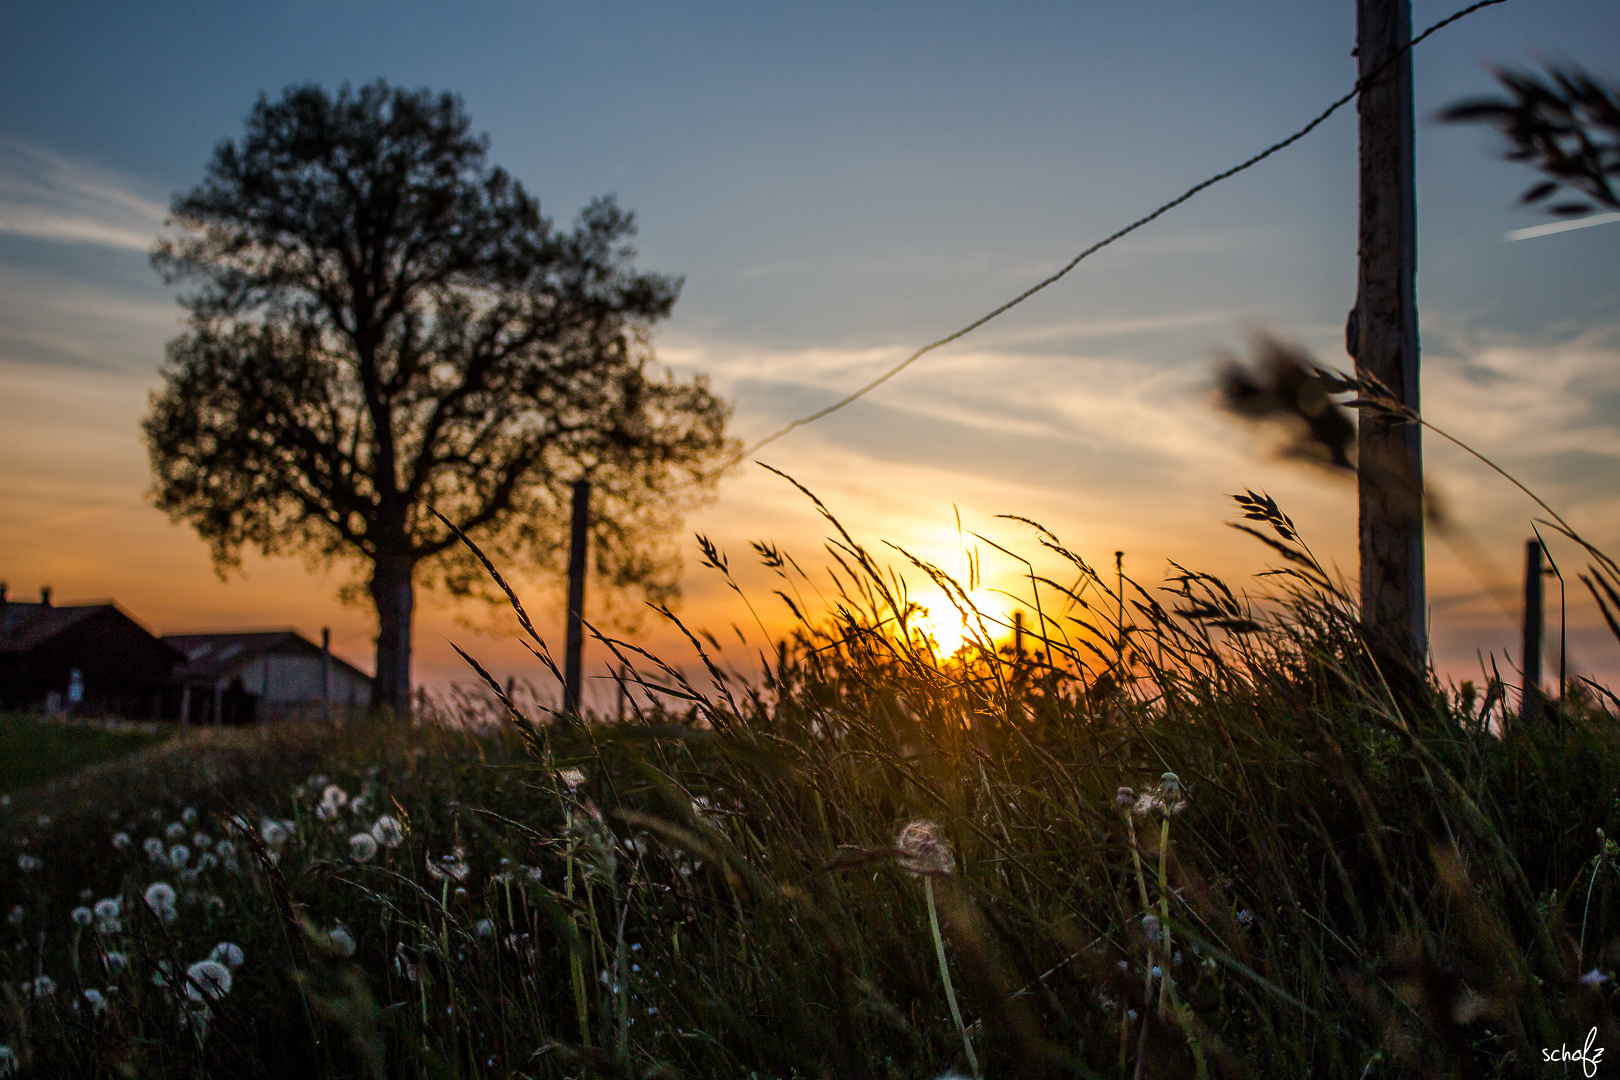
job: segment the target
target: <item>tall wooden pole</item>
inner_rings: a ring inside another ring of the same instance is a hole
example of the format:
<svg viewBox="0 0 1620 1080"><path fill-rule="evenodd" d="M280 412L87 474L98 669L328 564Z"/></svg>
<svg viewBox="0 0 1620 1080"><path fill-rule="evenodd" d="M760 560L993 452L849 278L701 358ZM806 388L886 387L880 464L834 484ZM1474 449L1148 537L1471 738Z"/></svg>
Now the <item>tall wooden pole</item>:
<svg viewBox="0 0 1620 1080"><path fill-rule="evenodd" d="M1533 723L1541 719L1542 709L1541 684L1544 636L1543 565L1543 548L1539 539L1527 540L1524 588L1521 665L1523 674L1520 715L1522 722Z"/></svg>
<svg viewBox="0 0 1620 1080"><path fill-rule="evenodd" d="M1373 376L1415 413L1419 408L1419 355L1415 284L1415 217L1412 82L1410 55L1410 0L1357 0L1358 71L1364 80L1396 56L1360 93L1360 212L1358 294L1346 338L1360 374ZM1359 430L1359 532L1362 618L1377 652L1420 673L1426 670L1427 648L1421 446L1419 425L1393 422L1364 410Z"/></svg>
<svg viewBox="0 0 1620 1080"><path fill-rule="evenodd" d="M590 480L578 480L573 485L572 511L564 674L564 715L571 719L577 719L581 716L582 684L583 618L589 522Z"/></svg>

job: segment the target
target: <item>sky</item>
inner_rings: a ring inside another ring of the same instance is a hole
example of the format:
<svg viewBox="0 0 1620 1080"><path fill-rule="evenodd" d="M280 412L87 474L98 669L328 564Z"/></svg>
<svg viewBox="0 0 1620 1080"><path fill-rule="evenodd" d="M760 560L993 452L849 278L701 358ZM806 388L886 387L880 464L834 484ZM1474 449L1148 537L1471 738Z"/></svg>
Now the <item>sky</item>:
<svg viewBox="0 0 1620 1080"><path fill-rule="evenodd" d="M153 509L139 424L181 311L147 261L172 197L198 184L215 145L238 136L253 101L294 84L372 81L458 92L491 151L564 227L591 197L611 192L638 216L638 266L686 278L680 302L653 338L659 358L683 375L703 372L734 405L733 433L749 444L845 395L909 353L996 307L1117 228L1300 127L1354 83L1354 2L813 4L462 2L62 3L0 9L0 577L19 600L50 584L60 602L113 598L154 630L295 626L369 668L374 621L336 598L346 573L255 557L221 580L198 537ZM1205 193L1083 263L1069 277L957 343L929 355L858 403L769 445L758 457L813 490L860 541L904 567L908 552L959 575L976 547L987 607L1008 611L1022 568L985 541L1036 558L1035 536L1003 513L1037 520L1097 566L1124 550L1127 572L1152 588L1173 559L1256 591L1269 553L1230 528L1233 492L1269 491L1325 562L1355 575L1355 488L1279 459L1271 442L1213 408L1214 359L1264 331L1305 343L1323 363L1347 369L1342 326L1356 289L1356 119L1347 108L1292 148ZM1534 175L1502 158L1493 132L1434 120L1444 105L1494 89L1488 67L1571 61L1614 79L1620 54L1620 9L1606 0L1510 0L1449 26L1414 52L1424 415L1520 478L1600 548L1620 549L1620 224L1506 241L1547 218L1516 203ZM1537 507L1485 467L1430 436L1426 469L1465 539L1428 543L1433 660L1448 678L1478 676L1480 655L1515 656L1518 615L1511 597ZM770 634L782 616L748 541L772 540L819 576L827 529L806 498L752 462L725 476L712 503L685 522L722 548ZM505 675L553 688L512 642L509 617L424 593L417 620L417 679L438 688L469 677L452 639ZM1579 552L1551 543L1568 583L1569 664L1578 672L1620 675L1620 651L1577 581ZM721 633L755 618L689 544L681 617ZM555 643L561 637L555 584L518 583ZM649 616L634 640L680 659L679 635ZM1414 0L1417 30L1451 14L1459 0Z"/></svg>

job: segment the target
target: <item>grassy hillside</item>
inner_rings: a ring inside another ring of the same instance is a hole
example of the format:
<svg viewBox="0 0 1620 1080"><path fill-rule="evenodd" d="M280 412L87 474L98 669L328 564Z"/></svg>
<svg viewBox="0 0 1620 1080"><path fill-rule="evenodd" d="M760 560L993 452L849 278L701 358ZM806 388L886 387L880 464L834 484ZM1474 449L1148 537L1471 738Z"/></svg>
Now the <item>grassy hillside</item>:
<svg viewBox="0 0 1620 1080"><path fill-rule="evenodd" d="M9 794L56 777L76 773L91 765L119 758L162 741L167 734L130 726L104 727L0 713L0 792Z"/></svg>

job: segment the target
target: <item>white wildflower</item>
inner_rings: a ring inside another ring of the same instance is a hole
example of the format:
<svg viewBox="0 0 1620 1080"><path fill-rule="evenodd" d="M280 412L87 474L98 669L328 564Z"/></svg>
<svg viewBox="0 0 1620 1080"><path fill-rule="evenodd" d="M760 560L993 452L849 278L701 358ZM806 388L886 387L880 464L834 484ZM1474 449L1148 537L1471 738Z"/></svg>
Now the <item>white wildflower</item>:
<svg viewBox="0 0 1620 1080"><path fill-rule="evenodd" d="M192 842L193 846L200 851L209 849L213 843L213 839L205 832L198 831L193 835Z"/></svg>
<svg viewBox="0 0 1620 1080"><path fill-rule="evenodd" d="M370 833L362 832L350 837L349 842L351 857L357 862L368 862L376 856L378 849L377 841Z"/></svg>
<svg viewBox="0 0 1620 1080"><path fill-rule="evenodd" d="M324 789L321 801L317 809L317 816L323 820L330 820L336 817L348 803L350 797L341 787L335 784L330 784Z"/></svg>
<svg viewBox="0 0 1620 1080"><path fill-rule="evenodd" d="M179 822L173 822L168 825L165 830L165 836L168 841L172 842L176 842L184 838L187 831L185 825Z"/></svg>
<svg viewBox="0 0 1620 1080"><path fill-rule="evenodd" d="M166 924L172 924L179 916L175 906L176 896L175 890L168 884L160 881L150 884L143 894L146 905Z"/></svg>
<svg viewBox="0 0 1620 1080"><path fill-rule="evenodd" d="M176 844L169 849L168 856L168 861L173 868L178 869L185 867L189 861L191 853L189 848L182 844Z"/></svg>
<svg viewBox="0 0 1620 1080"><path fill-rule="evenodd" d="M186 995L194 1001L202 1002L219 1000L230 991L232 984L232 976L229 968L212 958L193 963L187 970Z"/></svg>
<svg viewBox="0 0 1620 1080"><path fill-rule="evenodd" d="M122 851L128 849L132 844L131 838L127 832L120 831L114 834L111 841L115 849Z"/></svg>
<svg viewBox="0 0 1620 1080"><path fill-rule="evenodd" d="M121 932L121 898L103 898L94 905L93 913L97 923L98 932L105 934L112 934Z"/></svg>
<svg viewBox="0 0 1620 1080"><path fill-rule="evenodd" d="M221 942L214 947L209 956L209 960L221 963L232 969L239 967L244 963L245 956L243 951L238 945L228 942Z"/></svg>
<svg viewBox="0 0 1620 1080"><path fill-rule="evenodd" d="M441 856L436 865L429 856L427 863L428 873L436 880L442 880L447 876L459 883L469 875L470 869L464 858L464 852L458 847L453 853Z"/></svg>
<svg viewBox="0 0 1620 1080"><path fill-rule="evenodd" d="M586 779L584 772L575 766L561 771L557 774L558 778L565 786L570 793L575 792Z"/></svg>
<svg viewBox="0 0 1620 1080"><path fill-rule="evenodd" d="M105 1011L107 1007L105 996L98 990L90 988L83 991L83 997L90 1007L94 1015L99 1015Z"/></svg>
<svg viewBox="0 0 1620 1080"><path fill-rule="evenodd" d="M83 906L78 906L71 911L70 916L73 922L82 927L86 927L90 926L94 918L93 914L90 908Z"/></svg>
<svg viewBox="0 0 1620 1080"><path fill-rule="evenodd" d="M182 811L181 818L183 823L190 824L196 821L198 816L198 811L193 807L187 807Z"/></svg>
<svg viewBox="0 0 1620 1080"><path fill-rule="evenodd" d="M105 965L110 973L115 975L123 972L128 966L128 958L126 954L120 951L108 951L105 955Z"/></svg>
<svg viewBox="0 0 1620 1080"><path fill-rule="evenodd" d="M404 840L404 831L400 822L391 815L383 815L377 819L371 830L373 836L378 843L384 847L392 849L399 846Z"/></svg>
<svg viewBox="0 0 1620 1080"><path fill-rule="evenodd" d="M56 989L56 985L53 979L47 975L41 975L34 979L24 982L23 988L26 995L35 998L41 998L54 996Z"/></svg>
<svg viewBox="0 0 1620 1080"><path fill-rule="evenodd" d="M41 868L43 862L38 858L28 854L20 854L17 861L19 869L25 872L32 872Z"/></svg>
<svg viewBox="0 0 1620 1080"><path fill-rule="evenodd" d="M1579 980L1583 985L1596 988L1600 986L1610 978L1595 967L1593 970L1582 975Z"/></svg>
<svg viewBox="0 0 1620 1080"><path fill-rule="evenodd" d="M8 923L13 926L19 925L23 920L25 916L25 909L19 904L13 906L8 915Z"/></svg>
<svg viewBox="0 0 1620 1080"><path fill-rule="evenodd" d="M494 923L488 917L477 921L474 928L477 935L481 937L493 936L495 929Z"/></svg>
<svg viewBox="0 0 1620 1080"><path fill-rule="evenodd" d="M150 837L143 841L143 849L149 860L156 862L166 858L167 850L162 840L156 837Z"/></svg>
<svg viewBox="0 0 1620 1080"><path fill-rule="evenodd" d="M288 838L287 829L279 822L266 818L261 825L261 835L264 842L273 847L283 844Z"/></svg>

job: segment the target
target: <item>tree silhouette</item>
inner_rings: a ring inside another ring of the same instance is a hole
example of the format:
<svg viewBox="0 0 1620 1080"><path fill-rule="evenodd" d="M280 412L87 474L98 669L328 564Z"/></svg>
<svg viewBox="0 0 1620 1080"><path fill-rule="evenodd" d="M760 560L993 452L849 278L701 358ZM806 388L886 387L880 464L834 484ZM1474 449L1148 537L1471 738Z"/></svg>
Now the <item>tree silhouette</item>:
<svg viewBox="0 0 1620 1080"><path fill-rule="evenodd" d="M486 161L488 137L476 136L457 96L395 89L380 81L333 95L313 84L289 88L278 102L260 95L240 142L217 146L203 183L171 204L181 237L158 243L152 261L168 282L196 284L182 299L190 327L173 341L144 425L158 506L208 540L219 573L237 564L244 544L271 555L300 552L315 566L350 560L362 573L377 614L376 704L408 710L413 595L418 580L464 594L482 587L478 568L428 508L439 511L506 564L555 570L566 539L569 488L581 476L593 480L596 564L610 583L670 595L676 561L668 541L680 512L711 490L710 467L733 449L723 433L730 411L700 377L684 382L653 370L648 328L670 313L682 281L632 269L634 220L609 197L591 201L570 232L555 231L520 183Z"/></svg>

